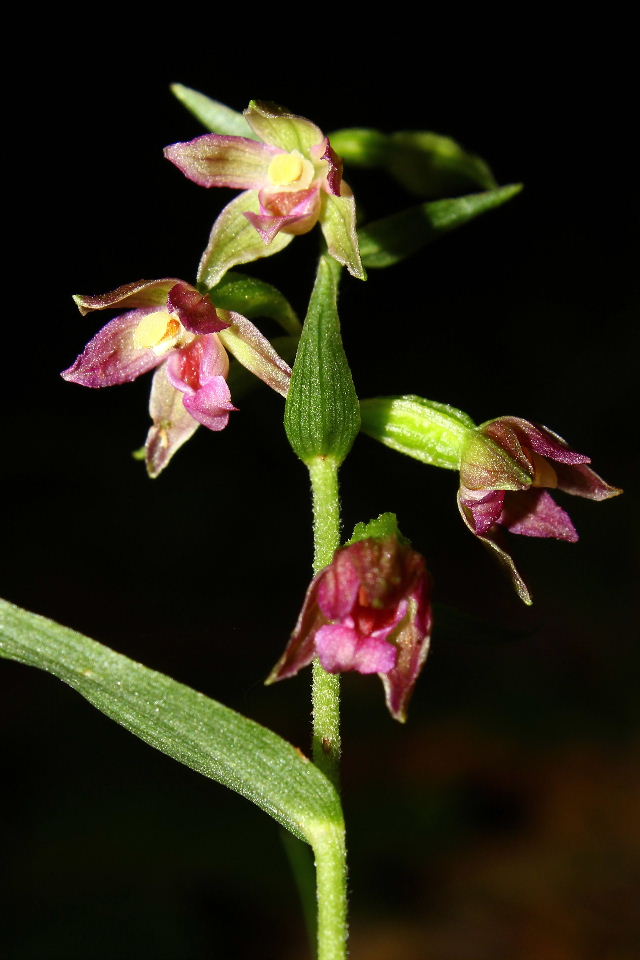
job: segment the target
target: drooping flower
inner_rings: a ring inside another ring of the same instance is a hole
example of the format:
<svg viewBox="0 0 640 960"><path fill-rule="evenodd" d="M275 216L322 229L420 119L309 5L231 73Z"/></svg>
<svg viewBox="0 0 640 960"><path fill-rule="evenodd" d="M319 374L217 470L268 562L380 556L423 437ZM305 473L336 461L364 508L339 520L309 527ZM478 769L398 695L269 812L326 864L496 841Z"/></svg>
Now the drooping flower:
<svg viewBox="0 0 640 960"><path fill-rule="evenodd" d="M257 139L208 133L191 141L176 143L165 148L165 156L190 179L203 187L229 187L244 191L225 207L215 222L207 249L200 264L199 280L213 287L229 267L274 254L288 245L294 235L307 233L319 220L331 255L357 277L364 278L356 232L355 205L351 190L342 178L342 162L332 149L329 140L316 125L273 104L252 101L244 115Z"/></svg>
<svg viewBox="0 0 640 960"><path fill-rule="evenodd" d="M396 719L404 721L410 697L428 652L431 627L430 582L423 557L394 534L380 537L369 537L338 550L331 564L319 573L310 584L297 625L283 656L272 672L268 682L291 677L317 657L324 668L331 673L353 670L365 674L377 673L383 682L388 709Z"/></svg>
<svg viewBox="0 0 640 960"><path fill-rule="evenodd" d="M200 424L214 431L222 430L228 423L230 412L235 410L226 380L229 368L229 358L223 340L232 352L238 342L241 362L284 396L287 391L291 371L250 321L236 313L216 309L211 300L189 284L173 278L131 283L99 296L78 296L74 298L82 314L104 309L131 308L106 324L87 345L71 367L61 373L64 380L95 388L127 383L155 368L150 400L150 412L153 422L146 440L146 464L150 476L155 477L163 470L173 455L193 434Z"/></svg>
<svg viewBox="0 0 640 960"><path fill-rule="evenodd" d="M547 537L573 542L578 541L578 535L569 516L554 500L545 488L558 489L567 493L595 500L603 500L617 495L622 491L609 485L587 466L590 458L571 449L561 437L546 428L515 417L500 417L468 432L462 446L460 468L459 509L468 528L494 551L510 573L519 596L527 603L531 602L529 592L503 542L499 527L512 533L535 537Z"/></svg>

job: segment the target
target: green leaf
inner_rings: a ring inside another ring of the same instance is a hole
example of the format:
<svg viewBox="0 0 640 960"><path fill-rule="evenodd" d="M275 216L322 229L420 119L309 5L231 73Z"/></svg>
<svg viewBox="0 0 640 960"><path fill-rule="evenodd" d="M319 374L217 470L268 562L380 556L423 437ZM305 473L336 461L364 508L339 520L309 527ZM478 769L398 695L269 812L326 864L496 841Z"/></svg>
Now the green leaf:
<svg viewBox="0 0 640 960"><path fill-rule="evenodd" d="M459 469L462 449L470 436L475 437L475 424L467 414L457 408L413 395L370 398L361 401L361 431L392 449L428 464L447 469Z"/></svg>
<svg viewBox="0 0 640 960"><path fill-rule="evenodd" d="M360 128L337 130L329 136L332 146L346 163L361 167L382 167L409 191L425 199L437 198L467 191L473 188L493 189L498 186L488 164L481 158L467 151L451 138L429 131L404 131L388 134L372 129Z"/></svg>
<svg viewBox="0 0 640 960"><path fill-rule="evenodd" d="M483 213L500 206L522 191L522 184L511 184L497 189L461 197L428 202L371 223L358 231L360 251L364 265L369 268L380 268L392 265L410 256L441 235L459 227Z"/></svg>
<svg viewBox="0 0 640 960"><path fill-rule="evenodd" d="M216 306L239 313L250 319L258 317L267 317L279 323L286 332L294 336L299 335L302 326L294 309L284 295L274 286L262 280L234 271L229 271L215 287L207 290Z"/></svg>
<svg viewBox="0 0 640 960"><path fill-rule="evenodd" d="M325 776L295 748L273 732L171 678L147 668L74 631L0 600L0 656L48 671L65 682L105 714L154 747L196 771L231 788L263 809L299 838L311 842L342 824L340 803L334 788Z"/></svg>
<svg viewBox="0 0 640 960"><path fill-rule="evenodd" d="M392 134L392 148L388 165L389 172L409 191L423 198L437 198L479 187L486 190L495 189L498 185L488 165L482 158L467 151L451 138L428 131L403 131Z"/></svg>
<svg viewBox="0 0 640 960"><path fill-rule="evenodd" d="M243 115L195 90L180 84L172 84L170 89L179 101L210 131L218 134L245 137L253 140L257 139Z"/></svg>
<svg viewBox="0 0 640 960"><path fill-rule="evenodd" d="M318 457L330 457L341 463L347 455L359 430L360 424L359 405L347 359L343 348L337 306L337 293L341 267L330 255L323 255L320 259L315 282L298 348L285 409L285 427L289 441L297 455L307 464Z"/></svg>

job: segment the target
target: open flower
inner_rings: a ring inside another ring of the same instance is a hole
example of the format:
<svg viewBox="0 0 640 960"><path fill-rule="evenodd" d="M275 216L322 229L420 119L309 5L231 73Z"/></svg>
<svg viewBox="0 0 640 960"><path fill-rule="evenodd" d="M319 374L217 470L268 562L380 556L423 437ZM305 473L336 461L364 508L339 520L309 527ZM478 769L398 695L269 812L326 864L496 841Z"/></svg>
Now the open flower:
<svg viewBox="0 0 640 960"><path fill-rule="evenodd" d="M234 410L226 380L229 368L229 359L222 336L233 353L235 344L240 344L241 362L282 394L287 392L290 369L278 356L269 343L245 317L228 311L216 310L210 299L183 281L169 278L128 284L100 296L74 297L82 315L96 310L134 307L107 323L87 345L74 364L62 373L64 380L95 388L126 383L155 368L150 400L150 412L153 423L146 440L146 463L150 476L155 477L163 470L173 455L201 424L216 432L227 426L230 412Z"/></svg>
<svg viewBox="0 0 640 960"><path fill-rule="evenodd" d="M404 721L409 700L428 651L431 625L430 585L424 559L396 535L364 539L338 550L332 563L318 574L310 584L297 625L283 656L270 675L269 682L293 676L317 656L325 669L332 673L352 670L365 674L377 673L383 682L388 709L396 719Z"/></svg>
<svg viewBox="0 0 640 960"><path fill-rule="evenodd" d="M276 105L253 101L243 115L259 140L242 137L207 134L190 141L169 145L164 154L190 179L204 187L230 187L245 191L224 208L214 225L209 244L200 264L199 279L213 287L229 267L278 252L292 240L294 235L308 232L319 220L330 253L356 277L364 278L356 234L354 201L350 188L342 179L342 163L319 128L308 120L286 112Z"/></svg>
<svg viewBox="0 0 640 960"><path fill-rule="evenodd" d="M462 448L458 500L460 511L468 528L494 551L510 573L517 591L524 603L531 603L529 592L500 536L500 526L512 533L535 537L548 537L574 542L578 540L578 535L569 516L554 500L545 488L556 488L567 493L595 500L603 500L619 494L620 490L609 485L587 466L591 459L571 449L563 439L546 428L515 417L500 417L468 432Z"/></svg>

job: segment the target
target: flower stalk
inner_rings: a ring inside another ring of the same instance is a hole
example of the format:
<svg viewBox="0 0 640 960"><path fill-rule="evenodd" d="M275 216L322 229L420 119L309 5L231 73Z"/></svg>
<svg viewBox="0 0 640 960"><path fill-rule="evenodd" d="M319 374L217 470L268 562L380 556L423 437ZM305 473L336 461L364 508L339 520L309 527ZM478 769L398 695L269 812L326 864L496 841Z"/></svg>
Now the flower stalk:
<svg viewBox="0 0 640 960"><path fill-rule="evenodd" d="M327 824L327 828L318 832L318 837L314 845L317 892L317 930L318 960L342 960L346 957L347 931L346 849L344 827ZM340 723L340 675L327 672L317 659L313 663L312 690L313 760L339 791L339 766L341 750ZM330 563L340 544L340 505L338 481L338 462L332 457L317 456L308 462L312 492L314 544L314 575Z"/></svg>
<svg viewBox="0 0 640 960"><path fill-rule="evenodd" d="M317 659L313 662L312 699L313 733L313 760L334 783L339 788L339 763L341 751L339 702L340 692L340 674L328 673ZM330 564L340 544L340 506L338 482L338 465L334 458L319 456L310 461L309 468L312 490L314 542L314 556L313 569L315 574Z"/></svg>

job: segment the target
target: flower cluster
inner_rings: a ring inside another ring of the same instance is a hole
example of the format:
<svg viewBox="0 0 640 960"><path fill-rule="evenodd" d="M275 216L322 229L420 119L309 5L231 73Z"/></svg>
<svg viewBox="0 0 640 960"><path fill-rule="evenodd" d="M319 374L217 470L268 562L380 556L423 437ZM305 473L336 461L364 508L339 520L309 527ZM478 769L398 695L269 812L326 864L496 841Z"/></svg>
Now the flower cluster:
<svg viewBox="0 0 640 960"><path fill-rule="evenodd" d="M356 671L363 674L378 673L383 683L388 707L395 719L404 720L416 680L427 656L431 629L430 582L423 557L406 544L396 533L388 536L366 538L337 550L332 563L316 576L309 587L297 625L285 652L270 676L270 682L291 677L317 657L328 672Z"/></svg>

